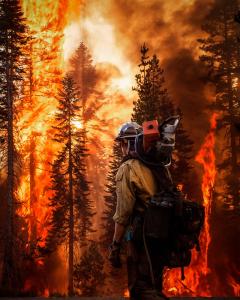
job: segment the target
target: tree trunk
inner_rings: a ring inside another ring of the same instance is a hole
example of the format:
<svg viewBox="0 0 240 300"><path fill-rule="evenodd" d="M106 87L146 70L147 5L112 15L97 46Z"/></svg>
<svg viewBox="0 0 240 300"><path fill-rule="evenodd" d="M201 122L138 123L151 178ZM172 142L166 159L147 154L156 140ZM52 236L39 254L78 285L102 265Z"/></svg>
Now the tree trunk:
<svg viewBox="0 0 240 300"><path fill-rule="evenodd" d="M231 74L232 72L230 54L228 44L228 36L227 19L226 12L224 9L224 22L225 20L224 29L224 33L226 45L227 45L226 50L226 71L227 75L228 97L228 111L230 119L230 137L231 159L231 172L236 175L237 167L237 157L236 140L236 136L234 122L233 100L232 80L232 76ZM234 182L234 186L231 187L233 192L233 202L235 202L238 196L237 189L237 185L236 187Z"/></svg>
<svg viewBox="0 0 240 300"><path fill-rule="evenodd" d="M35 178L36 174L36 164L35 159L36 143L35 139L36 137L36 133L32 132L31 131L30 139L29 152L30 182L30 217L31 215L30 222L30 243L31 247L30 250L30 254L36 248L37 234L37 226L35 210L35 205L36 201L37 201L35 188L36 186ZM32 53L32 45L30 45L30 51L29 72L29 96L30 108L32 111L33 107L33 76Z"/></svg>
<svg viewBox="0 0 240 300"><path fill-rule="evenodd" d="M35 185L36 187L35 178L35 148L36 150L35 138L32 131L30 139L30 153L29 157L30 177L30 210L31 214L30 221L30 241L31 247L30 252L34 251L35 247L36 247L37 233L36 219L35 208L34 206L36 202Z"/></svg>
<svg viewBox="0 0 240 300"><path fill-rule="evenodd" d="M7 55L6 60L6 70L7 92L7 115L8 119L7 126L7 215L6 224L5 247L4 259L3 276L3 284L7 290L11 290L13 286L12 283L14 275L13 272L13 224L14 210L13 206L14 190L14 151L13 128L13 78L13 69L12 71L13 65L12 58L9 52L9 41L6 35L6 51Z"/></svg>
<svg viewBox="0 0 240 300"><path fill-rule="evenodd" d="M69 266L68 275L68 292L69 296L70 296L74 295L73 280L73 254L74 248L73 250L74 236L74 223L73 202L73 176L72 155L72 150L71 129L71 125L70 112L69 115L69 134L68 138L69 146L69 255L68 268ZM70 102L69 105L71 105Z"/></svg>

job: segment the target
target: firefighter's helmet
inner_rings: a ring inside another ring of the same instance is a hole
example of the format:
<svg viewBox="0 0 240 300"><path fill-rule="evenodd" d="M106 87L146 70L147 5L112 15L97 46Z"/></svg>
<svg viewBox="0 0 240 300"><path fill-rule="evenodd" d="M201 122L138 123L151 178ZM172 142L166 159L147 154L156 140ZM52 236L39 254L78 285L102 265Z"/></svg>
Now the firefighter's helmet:
<svg viewBox="0 0 240 300"><path fill-rule="evenodd" d="M120 128L117 136L116 139L117 140L119 141L123 139L132 139L136 137L138 135L142 133L142 126L141 126L135 122L126 122L128 123L124 123Z"/></svg>

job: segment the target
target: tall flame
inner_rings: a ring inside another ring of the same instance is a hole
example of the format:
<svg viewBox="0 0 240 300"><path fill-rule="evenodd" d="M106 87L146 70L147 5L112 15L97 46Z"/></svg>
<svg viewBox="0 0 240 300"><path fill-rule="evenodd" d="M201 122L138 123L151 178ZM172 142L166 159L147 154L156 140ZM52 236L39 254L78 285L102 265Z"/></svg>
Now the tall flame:
<svg viewBox="0 0 240 300"><path fill-rule="evenodd" d="M205 209L205 221L204 228L203 232L201 236L201 251L203 259L203 267L201 270L205 276L210 272L208 262L208 254L209 246L211 241L210 230L210 219L212 208L212 193L214 189L215 178L216 176L215 155L214 151L215 139L215 134L214 132L216 128L216 122L217 114L213 114L210 122L211 126L210 132L207 136L203 145L195 159L198 162L203 165L204 175L202 180L202 184L203 202Z"/></svg>
<svg viewBox="0 0 240 300"><path fill-rule="evenodd" d="M63 33L66 23L65 12L67 7L65 1L55 1L47 0L43 3L42 1L22 0L22 6L31 34L33 38L30 42L27 51L28 58L26 63L27 67L24 89L24 105L19 114L19 119L17 125L20 133L19 150L24 161L21 173L19 186L17 191L18 197L23 204L17 211L19 215L24 217L26 221L25 230L28 234L28 243L26 247L30 254L37 251L38 247L44 247L48 229L47 223L51 212L47 203L51 193L49 186L51 180L50 175L50 165L58 149L56 144L52 142L54 119L53 117L56 110L57 104L56 96L60 87L61 80L63 73ZM43 259L37 258L34 268L38 270L37 276L43 271L44 265ZM34 282L34 278L28 278L25 285L25 290L33 291ZM49 295L48 286L39 282L39 286L43 286L40 294ZM37 257L39 253L34 253Z"/></svg>
<svg viewBox="0 0 240 300"><path fill-rule="evenodd" d="M26 76L26 84L29 88L26 96L28 105L21 113L17 126L21 129L21 146L19 150L25 158L25 169L21 178L21 183L18 190L19 198L25 201L25 211L31 220L35 217L35 224L31 223L29 227L37 227L35 240L41 237L42 241L41 245L44 245L44 239L47 233L47 229L45 226L48 210L47 202L49 195L48 186L50 181L49 170L49 162L51 162L55 149L51 137L53 121L53 115L56 109L56 98L60 84L63 71L62 47L63 41L64 18L62 14L64 9L64 2L44 1L44 9L41 1L27 1L23 0L22 4L25 15L33 37L29 51L29 59L28 63L31 70Z"/></svg>
<svg viewBox="0 0 240 300"><path fill-rule="evenodd" d="M210 131L207 135L203 144L195 159L198 162L203 165L203 170L204 172L202 180L202 187L203 201L205 208L205 221L203 230L200 237L200 244L201 252L199 253L194 249L191 266L185 269L185 275L186 279L183 281L180 280L180 275L178 270L173 270L168 272L165 277L165 288L169 295L183 295L206 296L211 296L211 292L208 280L208 275L210 271L208 260L208 251L211 240L210 231L210 220L212 204L212 193L214 186L216 173L214 148L215 144L215 137L216 119L217 115L213 114L210 121Z"/></svg>
<svg viewBox="0 0 240 300"><path fill-rule="evenodd" d="M21 135L18 149L24 161L17 193L20 200L23 204L17 213L24 217L28 224L21 229L28 232L28 242L27 249L31 250L31 244L44 246L48 228L46 224L51 212L47 204L51 193L49 189L50 177L50 172L49 162L53 161L55 154L58 150L58 146L52 142L54 120L53 116L56 110L57 104L56 97L67 60L76 48L79 42L83 40L84 34L80 34L79 28L83 27L98 70L106 72L110 79L106 84L103 78L99 85L109 100L101 106L89 128L90 134L94 136L93 129L99 127L99 121L104 120L109 127L105 127L100 137L95 138L97 145L109 145L115 128L124 120L129 119L132 107L132 95L130 88L133 84L134 64L125 54L117 40L114 25L105 19L101 14L101 10L94 7L89 15L84 17L80 5L85 1L73 0L43 0L21 0L23 9L29 26L34 38L31 42L28 50L30 54L28 65L29 71L26 75L25 95L26 99L25 103L19 114L17 126ZM209 246L211 242L210 225L212 202L212 195L216 174L214 148L215 143L216 113L211 118L211 127L205 141L196 157L196 161L203 165L202 192L206 215L204 229L200 237L201 253L194 251L191 266L185 270L186 280L183 282L179 280L180 275L178 270L172 270L165 278L165 287L169 295L189 295L210 296L211 292L208 281L210 276L209 255ZM96 173L95 169L100 160L97 156L99 148L90 150L94 159L89 172ZM53 291L46 283L40 294L46 296ZM26 290L33 290L32 278L26 280ZM236 295L239 294L239 287L231 277L230 279ZM172 12L176 7L169 2L167 4L170 19ZM45 263L42 259L38 259L37 268L43 268ZM187 35L181 34L182 43L186 44ZM76 128L81 128L82 125L77 119L75 123ZM102 183L102 178L95 177L95 181ZM103 162L102 170L106 170ZM101 209L97 207L97 211L101 213ZM195 1L188 1L189 5ZM168 55L172 55L168 48ZM98 189L95 194L100 194ZM107 162L107 154L105 158Z"/></svg>

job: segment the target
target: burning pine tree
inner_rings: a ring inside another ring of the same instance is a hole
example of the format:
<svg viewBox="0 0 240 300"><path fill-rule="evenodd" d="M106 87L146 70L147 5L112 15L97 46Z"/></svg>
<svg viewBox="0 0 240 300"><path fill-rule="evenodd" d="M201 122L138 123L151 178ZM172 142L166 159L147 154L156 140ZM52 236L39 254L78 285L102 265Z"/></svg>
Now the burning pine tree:
<svg viewBox="0 0 240 300"><path fill-rule="evenodd" d="M203 24L203 31L208 34L207 38L199 40L203 54L200 58L209 68L209 80L216 86L216 96L215 101L212 105L212 108L220 112L218 119L218 129L226 133L225 146L222 162L218 166L219 171L223 174L225 182L224 190L226 194L224 201L225 205L229 208L238 208L240 204L240 193L238 179L239 169L238 165L239 161L239 149L238 144L239 134L236 130L235 125L239 118L240 111L239 90L239 61L240 57L238 37L238 26L234 21L234 16L238 10L238 0L228 1L221 0L209 13L209 21Z"/></svg>
<svg viewBox="0 0 240 300"><path fill-rule="evenodd" d="M87 234L91 231L92 204L88 198L89 192L88 183L86 179L86 174L85 161L87 149L85 147L85 135L83 131L75 127L76 120L81 120L78 93L74 86L73 79L67 74L62 81L62 89L59 94L59 102L58 111L56 114L56 125L54 129L56 130L54 140L61 145L61 149L58 153L52 165L52 188L54 195L50 200L50 205L52 209L52 216L47 241L47 248L50 250L56 250L58 245L64 244L67 237L68 243L68 290L70 296L74 294L73 280L74 260L74 248L82 245L83 241L87 238Z"/></svg>
<svg viewBox="0 0 240 300"><path fill-rule="evenodd" d="M200 60L207 66L209 73L209 81L215 88L215 100L210 107L218 113L217 122L218 141L217 170L217 182L214 194L214 203L212 211L211 222L212 227L211 242L209 246L209 264L211 268L212 294L217 295L237 295L240 291L235 287L239 286L239 273L240 259L239 261L240 243L236 243L236 236L240 234L239 219L240 203L239 174L239 157L240 153L239 149L239 133L234 124L239 124L240 107L239 94L240 90L239 85L240 76L239 69L240 53L239 48L239 25L234 21L234 17L237 13L239 9L239 2L235 0L230 1L220 0L215 3L207 16L206 22L202 26L205 38L199 39L201 52ZM217 256L214 254L218 252Z"/></svg>

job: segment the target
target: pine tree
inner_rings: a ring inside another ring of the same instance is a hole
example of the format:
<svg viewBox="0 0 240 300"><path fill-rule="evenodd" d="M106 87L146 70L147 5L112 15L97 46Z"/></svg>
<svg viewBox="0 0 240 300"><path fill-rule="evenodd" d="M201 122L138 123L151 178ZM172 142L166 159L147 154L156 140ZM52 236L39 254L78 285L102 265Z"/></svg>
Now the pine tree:
<svg viewBox="0 0 240 300"><path fill-rule="evenodd" d="M110 169L107 176L107 183L105 189L106 194L104 197L104 210L102 220L103 235L101 238L102 243L106 249L110 244L111 244L114 232L114 224L113 217L115 210L117 201L116 192L116 184L115 177L122 160L122 153L118 142L115 142L113 146L113 153L111 157L110 156L111 161L109 165L109 169Z"/></svg>
<svg viewBox="0 0 240 300"><path fill-rule="evenodd" d="M136 80L136 87L132 88L138 93L138 100L133 102L134 106L133 110L132 119L140 124L148 120L158 119L160 121L170 115L174 114L174 108L170 100L166 90L163 86L164 82L163 71L159 65L159 61L154 54L151 60L147 55L149 49L148 49L145 44L141 48L141 62L139 65L140 73L135 76Z"/></svg>
<svg viewBox="0 0 240 300"><path fill-rule="evenodd" d="M19 99L19 82L23 80L24 66L22 65L23 49L28 40L26 35L27 29L21 8L19 0L1 0L0 3L0 136L1 149L3 145L6 150L7 172L7 193L6 197L7 201L7 210L5 236L5 247L3 271L3 285L7 289L15 288L18 286L14 282L16 276L14 263L13 259L14 255L14 251L17 252L17 247L14 247L14 237L16 234L14 231L15 222L14 217L15 213L14 192L15 184L14 163L15 150L14 139L14 121L16 116L14 109L16 104Z"/></svg>
<svg viewBox="0 0 240 300"><path fill-rule="evenodd" d="M92 187L91 199L95 202L96 210L96 214L95 221L98 221L101 217L102 208L101 195L98 191L103 189L102 178L102 173L105 167L104 162L104 149L99 141L104 131L109 132L104 126L109 126L103 120L98 118L97 113L98 111L106 101L106 97L103 96L103 93L97 84L99 77L90 52L85 43L81 42L79 46L70 60L70 73L80 91L80 96L82 100L82 126L86 133L85 138L91 146L91 151L87 159L87 164L89 179L91 181Z"/></svg>
<svg viewBox="0 0 240 300"><path fill-rule="evenodd" d="M81 296L96 296L98 293L98 289L104 284L106 275L103 270L104 270L104 261L96 242L91 242L90 244L83 254L79 263L75 265L74 272L74 282L75 288Z"/></svg>
<svg viewBox="0 0 240 300"><path fill-rule="evenodd" d="M57 126L54 127L56 131L54 139L61 145L61 149L52 165L52 188L54 195L50 200L50 205L52 208L52 218L49 226L51 226L47 240L47 248L51 250L55 250L57 246L64 243L67 236L68 242L68 291L70 296L74 294L73 278L74 258L74 245L79 238L84 239L91 230L91 223L92 211L91 203L88 198L89 190L88 183L85 177L86 175L85 163L84 162L86 155L84 132L74 127L74 122L80 119L80 110L78 93L74 85L73 79L67 74L62 81L62 89L59 94L59 102L58 111L56 115L56 120Z"/></svg>
<svg viewBox="0 0 240 300"><path fill-rule="evenodd" d="M97 79L97 76L95 68L93 65L93 61L90 53L86 45L82 42L81 42L79 46L70 60L70 66L71 68L70 73L73 79L76 83L80 91L80 93L83 105L83 120L84 122L88 119L86 114L87 112L87 107L86 109L87 101L92 93L93 94Z"/></svg>
<svg viewBox="0 0 240 300"><path fill-rule="evenodd" d="M165 119L170 116L178 114L178 115L182 116L181 110L175 106L173 102L170 98L167 90L164 86L164 81L163 70L160 66L159 61L156 55L149 59L148 54L148 49L145 44L141 48L141 61L139 65L140 72L135 76L136 80L136 87L132 88L138 93L138 99L133 102L134 105L132 117L132 121L135 121L140 124L146 121L157 119L160 124ZM191 182L189 179L189 173L192 167L190 161L192 154L193 143L182 126L181 122L176 135L176 149L175 154L176 157L172 164L173 174L173 178L176 183L183 185L183 191L187 193L191 190ZM183 172L183 166L184 168L184 175Z"/></svg>
<svg viewBox="0 0 240 300"><path fill-rule="evenodd" d="M233 21L238 9L238 0L229 1L220 0L210 12L206 22L202 27L203 31L209 36L199 40L203 54L200 58L209 68L209 81L214 84L216 88L216 98L211 108L221 113L218 116L218 129L225 133L226 138L224 146L222 162L218 166L219 171L221 172L225 180L225 205L229 208L239 208L240 200L240 194L238 176L239 178L239 133L236 132L235 124L239 119L240 110L239 91L239 78L240 56L239 43L237 38L238 32L237 24Z"/></svg>

